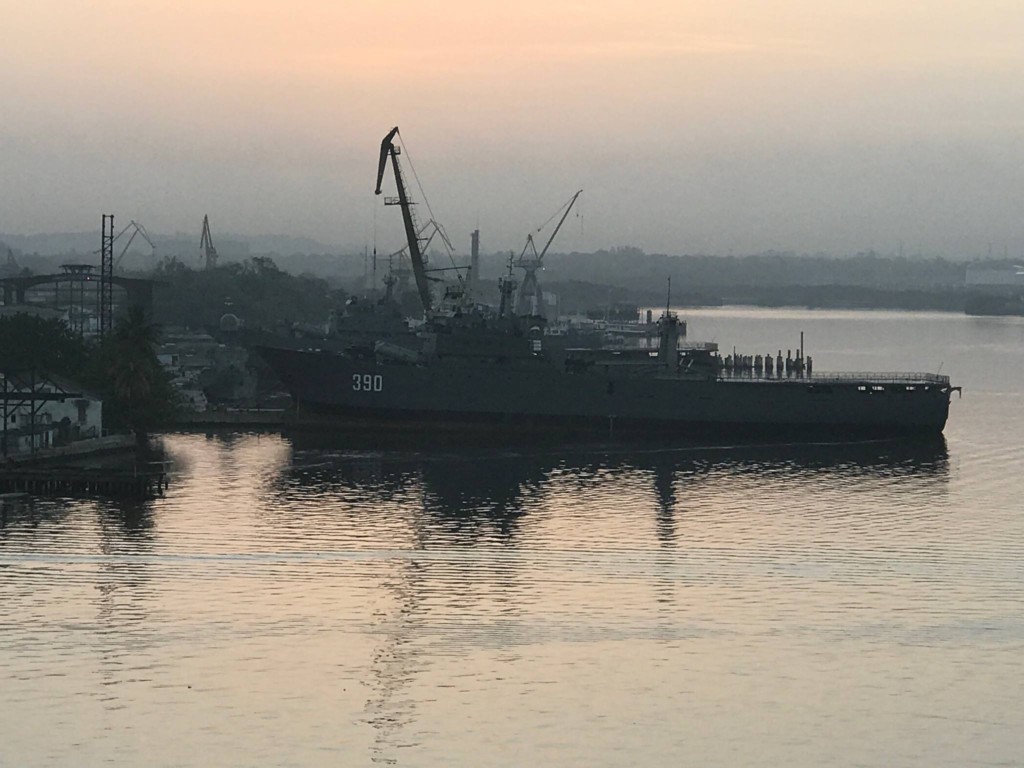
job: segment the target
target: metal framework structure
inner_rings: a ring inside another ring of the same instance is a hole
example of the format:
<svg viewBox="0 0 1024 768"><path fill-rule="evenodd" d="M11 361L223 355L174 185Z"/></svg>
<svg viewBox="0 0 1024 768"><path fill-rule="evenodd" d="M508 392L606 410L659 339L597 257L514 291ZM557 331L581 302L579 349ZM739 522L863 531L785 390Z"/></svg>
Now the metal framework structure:
<svg viewBox="0 0 1024 768"><path fill-rule="evenodd" d="M152 250L152 254L155 262L156 252L156 246L142 225L133 220L125 227L113 238L113 242L117 241L131 229L132 233L122 248L114 263L114 269L118 268L125 255L136 237L140 235L149 245Z"/></svg>
<svg viewBox="0 0 1024 768"><path fill-rule="evenodd" d="M77 333L88 336L94 328L99 333L99 316L101 293L100 274L96 264L63 264L59 273L46 275L19 275L0 279L0 291L5 305L28 305L35 308L52 309L66 315L70 328ZM122 301L129 305L141 305L148 313L152 312L154 289L161 282L150 279L121 276L115 273L111 279L113 301L112 306L115 313ZM119 289L123 294L123 299L118 295L118 291L112 289Z"/></svg>
<svg viewBox="0 0 1024 768"><path fill-rule="evenodd" d="M209 224L208 215L204 214L200 245L201 257L205 259L205 269L209 270L216 269L218 257L217 251L213 243L212 236Z"/></svg>
<svg viewBox="0 0 1024 768"><path fill-rule="evenodd" d="M113 276L114 258L113 253L114 231L114 215L102 214L101 244L101 258L99 328L100 336L104 337L113 330Z"/></svg>
<svg viewBox="0 0 1024 768"><path fill-rule="evenodd" d="M539 253L533 238L533 233L528 234L526 244L515 265L525 270L516 303L516 312L520 315L534 314L545 315L542 289L536 274L542 267L543 259L563 224L583 190L581 189L574 194L548 221L536 230L538 234L543 227L562 211L561 217L542 249ZM526 254L528 250L532 251L532 256Z"/></svg>
<svg viewBox="0 0 1024 768"><path fill-rule="evenodd" d="M61 282L54 281L54 300L55 308L59 308L62 304L61 300L62 286L64 287L64 304L67 309L68 324L71 330L80 335L85 335L88 326L86 293L93 301L93 310L98 312L98 302L100 297L96 294L97 284L94 280L94 265L83 265L67 264L62 266L62 270L65 280Z"/></svg>
<svg viewBox="0 0 1024 768"><path fill-rule="evenodd" d="M27 406L29 418L30 452L33 455L36 451L35 441L37 430L36 416L46 403L52 401L62 401L69 398L81 397L83 393L67 391L55 382L45 376L32 371L26 372L0 371L0 417L3 423L0 432L0 456L6 459L9 454L9 431L10 416L19 409Z"/></svg>
<svg viewBox="0 0 1024 768"><path fill-rule="evenodd" d="M412 208L414 204L409 198L398 157L401 152L400 147L395 145L394 138L400 132L396 126L383 139L381 146L375 194L380 195L382 191L381 186L388 162L390 158L394 174L398 193L397 197L385 196L385 205L395 205L400 206L407 239L407 246L419 295L425 314L430 315L433 308L432 298L422 248L422 237L416 222Z"/></svg>

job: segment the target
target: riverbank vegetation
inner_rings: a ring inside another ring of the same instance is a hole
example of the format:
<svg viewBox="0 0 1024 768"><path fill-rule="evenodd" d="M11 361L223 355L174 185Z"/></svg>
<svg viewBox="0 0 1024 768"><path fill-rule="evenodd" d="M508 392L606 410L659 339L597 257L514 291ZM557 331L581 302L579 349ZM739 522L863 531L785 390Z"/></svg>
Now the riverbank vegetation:
<svg viewBox="0 0 1024 768"><path fill-rule="evenodd" d="M967 262L938 258L913 258L866 252L843 258L774 252L742 256L681 255L648 254L637 248L623 247L589 253L549 253L541 277L545 290L557 294L562 312L581 312L610 303L628 302L657 306L664 303L671 277L673 305L682 306L710 306L728 304L846 308L963 311L972 293L964 287ZM192 269L173 259L163 261L153 276L165 282L157 292L157 318L168 325L214 325L223 314L235 314L251 327L275 328L296 323L323 323L331 310L341 308L347 295L363 293L364 275L354 273L343 278L288 274L293 258L285 257L253 257L208 271ZM478 296L479 300L497 302L497 279L507 274L508 254L482 254Z"/></svg>
<svg viewBox="0 0 1024 768"><path fill-rule="evenodd" d="M177 412L178 396L156 357L154 350L161 330L140 308L133 307L117 320L114 331L102 341L90 341L71 331L63 321L22 314L0 317L0 372L19 373L34 372L68 379L99 396L104 404L104 427L109 430L145 433L169 422Z"/></svg>
<svg viewBox="0 0 1024 768"><path fill-rule="evenodd" d="M652 254L630 245L591 252L548 253L540 278L545 290L557 294L562 312L590 311L610 303L632 302L644 306L659 306L665 302L670 277L673 303L678 306L711 306L729 304L823 308L965 311L976 293L965 286L967 266L999 268L1019 262L894 255L870 251L842 256L772 251L746 255ZM198 329L216 326L224 315L237 315L248 327L275 330L298 324L325 324L331 310L340 310L348 296L364 294L370 262L361 254L267 254L226 261L212 271L195 268L182 259L168 256L152 270L135 273L161 281L155 293L154 317L160 324ZM481 254L478 300L497 303L497 281L508 274L509 253ZM36 257L19 255L19 264L34 270L47 266ZM418 300L410 285L404 305L414 313ZM513 268L513 279L521 279L521 271ZM385 270L376 270L379 285ZM446 260L433 254L439 264Z"/></svg>
<svg viewBox="0 0 1024 768"><path fill-rule="evenodd" d="M271 257L253 257L241 262L228 263L211 270L194 270L174 258L163 260L151 276L161 282L155 293L154 317L162 324L200 329L209 326L216 326L225 314L235 315L251 326L268 328L295 323L325 323L331 309L343 303L347 295L345 291L334 288L325 279L308 275L293 275L280 269Z"/></svg>

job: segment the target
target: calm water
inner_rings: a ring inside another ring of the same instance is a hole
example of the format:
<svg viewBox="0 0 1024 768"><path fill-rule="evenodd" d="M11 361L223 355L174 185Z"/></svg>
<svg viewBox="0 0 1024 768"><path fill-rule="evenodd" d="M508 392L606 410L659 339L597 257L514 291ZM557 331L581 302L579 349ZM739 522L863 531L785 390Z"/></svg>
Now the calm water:
<svg viewBox="0 0 1024 768"><path fill-rule="evenodd" d="M166 436L175 471L167 497L142 505L95 501L37 500L6 505L0 519L0 766L334 766L343 765L768 766L1021 765L1024 759L1024 320L890 313L723 310L686 312L691 334L749 354L797 347L801 329L817 370L940 370L965 387L962 401L954 400L944 440L917 445L699 447L623 446L368 449L338 441L325 446L264 434Z"/></svg>

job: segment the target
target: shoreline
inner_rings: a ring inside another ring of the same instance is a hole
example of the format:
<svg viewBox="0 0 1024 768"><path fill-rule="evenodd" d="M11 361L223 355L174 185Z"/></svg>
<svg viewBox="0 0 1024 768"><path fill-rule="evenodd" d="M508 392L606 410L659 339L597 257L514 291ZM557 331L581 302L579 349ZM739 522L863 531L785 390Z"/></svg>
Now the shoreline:
<svg viewBox="0 0 1024 768"><path fill-rule="evenodd" d="M138 446L138 439L135 433L119 434L79 441L63 446L40 449L28 454L21 453L8 455L4 460L8 465L23 467L31 465L110 454L135 450Z"/></svg>

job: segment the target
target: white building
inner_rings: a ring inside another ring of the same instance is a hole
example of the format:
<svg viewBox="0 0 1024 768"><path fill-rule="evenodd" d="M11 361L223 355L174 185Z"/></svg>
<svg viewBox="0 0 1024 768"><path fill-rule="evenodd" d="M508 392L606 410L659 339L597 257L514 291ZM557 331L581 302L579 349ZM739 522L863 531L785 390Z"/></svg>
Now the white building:
<svg viewBox="0 0 1024 768"><path fill-rule="evenodd" d="M8 395L6 400L0 400L0 417L2 421L0 432L0 456L54 447L103 436L102 401L98 396L85 390L75 383L58 377L38 377L33 390L39 395L58 396L54 399L14 400ZM28 392L33 383L29 377L11 378L5 381L0 373L0 391Z"/></svg>
<svg viewBox="0 0 1024 768"><path fill-rule="evenodd" d="M966 272L965 283L968 288L973 288L986 293L1018 293L1024 290L1024 266L1014 266L981 262L968 265Z"/></svg>

